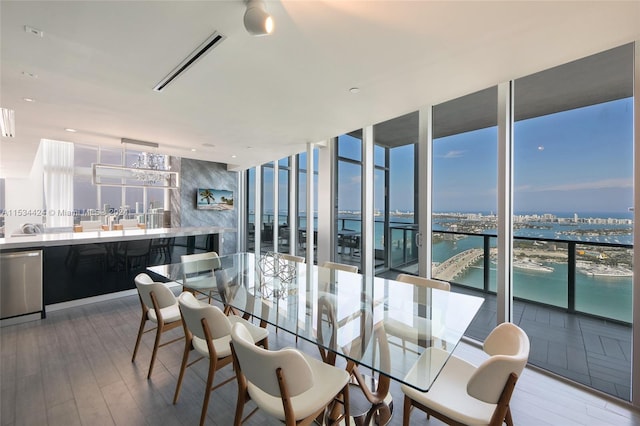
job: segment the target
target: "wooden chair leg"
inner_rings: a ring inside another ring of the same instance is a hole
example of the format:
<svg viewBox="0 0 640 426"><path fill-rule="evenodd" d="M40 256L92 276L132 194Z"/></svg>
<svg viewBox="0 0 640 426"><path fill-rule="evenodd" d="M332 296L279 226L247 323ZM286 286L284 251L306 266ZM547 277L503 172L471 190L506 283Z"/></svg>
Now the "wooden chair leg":
<svg viewBox="0 0 640 426"><path fill-rule="evenodd" d="M209 362L209 368L206 386L204 397L202 410L200 422L200 426L203 426L205 423L208 407L211 392L213 385L214 378L216 365L216 360L210 357Z"/></svg>
<svg viewBox="0 0 640 426"><path fill-rule="evenodd" d="M143 313L135 345L132 357L132 362L134 362L137 354L143 333L144 327L147 321L145 312Z"/></svg>
<svg viewBox="0 0 640 426"><path fill-rule="evenodd" d="M508 407L506 412L505 419L507 426L513 426L513 422L512 417L510 410L510 407Z"/></svg>
<svg viewBox="0 0 640 426"><path fill-rule="evenodd" d="M348 382L347 385L343 388L342 395L343 399L342 404L343 402L344 416L344 423L346 426L350 426L350 405L349 388L350 384Z"/></svg>
<svg viewBox="0 0 640 426"><path fill-rule="evenodd" d="M185 347L178 380L176 388L174 395L173 404L176 404L178 400L184 375L186 368L188 360L191 347L191 340L185 337Z"/></svg>
<svg viewBox="0 0 640 426"><path fill-rule="evenodd" d="M403 418L403 426L409 426L410 415L412 406L411 400L408 396L404 396Z"/></svg>
<svg viewBox="0 0 640 426"><path fill-rule="evenodd" d="M244 409L245 399L245 392L240 388L238 392L234 422L234 426L241 426L242 424L242 418Z"/></svg>
<svg viewBox="0 0 640 426"><path fill-rule="evenodd" d="M164 326L162 326L164 325L159 323L157 327L157 330L152 355L148 372L147 379L150 379L154 365L160 341Z"/></svg>

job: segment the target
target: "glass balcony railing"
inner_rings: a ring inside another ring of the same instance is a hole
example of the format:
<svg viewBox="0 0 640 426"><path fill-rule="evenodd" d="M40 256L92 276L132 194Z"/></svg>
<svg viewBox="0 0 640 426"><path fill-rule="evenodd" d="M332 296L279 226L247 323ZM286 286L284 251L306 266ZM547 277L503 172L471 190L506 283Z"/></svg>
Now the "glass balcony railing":
<svg viewBox="0 0 640 426"><path fill-rule="evenodd" d="M614 321L623 324L631 324L632 256L633 245L626 244L576 241L556 238L548 239L537 237L514 237L513 248L513 293L516 300L562 309L569 313L579 313ZM495 295L497 286L496 265L496 235L439 230L432 233L432 276L458 285ZM386 253L388 268L417 275L418 251L416 244L417 225L412 223L390 222L386 235L383 221L375 221L374 236L376 253ZM338 229L361 233L361 221L357 218L338 218ZM306 229L306 216L300 216L299 227ZM264 215L264 222L268 224L274 220L273 215ZM268 233L263 235L263 241L270 239Z"/></svg>
<svg viewBox="0 0 640 426"><path fill-rule="evenodd" d="M570 313L580 313L628 324L632 322L631 311L632 269L632 245L596 242L584 242L568 240L524 237L514 237L513 250L513 290L515 299L564 309ZM484 235L447 231L436 231L433 237L433 277L492 294L496 292L495 235Z"/></svg>

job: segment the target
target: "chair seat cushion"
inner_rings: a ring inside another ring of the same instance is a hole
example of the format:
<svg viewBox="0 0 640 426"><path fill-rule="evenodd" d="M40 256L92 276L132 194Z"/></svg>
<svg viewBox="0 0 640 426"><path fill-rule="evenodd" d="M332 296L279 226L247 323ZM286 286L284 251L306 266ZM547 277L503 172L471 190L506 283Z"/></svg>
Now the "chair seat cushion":
<svg viewBox="0 0 640 426"><path fill-rule="evenodd" d="M217 283L215 275L211 274L205 274L187 278L183 280L183 287L186 289L200 290L209 289L214 289L217 287Z"/></svg>
<svg viewBox="0 0 640 426"><path fill-rule="evenodd" d="M444 334L444 327L440 324L432 321L426 318L415 316L412 320L414 325L410 325L398 319L389 316L384 319L384 324L385 330L388 334L416 344L421 341L430 341L436 339L440 339L441 340Z"/></svg>
<svg viewBox="0 0 640 426"><path fill-rule="evenodd" d="M313 373L314 384L312 388L302 394L292 397L291 400L296 419L297 420L307 417L328 404L350 380L350 375L343 369L332 366L303 353L302 354L309 364ZM285 421L283 404L281 398L270 395L261 390L249 382L248 385L248 392L258 407L262 409L272 416Z"/></svg>
<svg viewBox="0 0 640 426"><path fill-rule="evenodd" d="M489 423L496 408L496 404L487 404L469 395L466 390L470 378L476 370L475 366L457 357L452 355L445 365L428 392L419 391L406 385L402 385L401 388L405 395L419 403L440 413L460 423L476 425L485 425ZM429 357L447 357L446 352L438 349L431 349L430 354L425 351L406 376L407 381L419 382L419 375L429 368L428 363Z"/></svg>
<svg viewBox="0 0 640 426"><path fill-rule="evenodd" d="M228 356L231 354L230 343L231 339L230 334L221 338L213 340L213 344L218 358L223 358ZM193 341L192 341L194 349L201 355L208 358L209 357L209 353L206 341L205 339L202 339L196 336L193 336Z"/></svg>
<svg viewBox="0 0 640 426"><path fill-rule="evenodd" d="M160 309L163 319L164 323L166 324L181 320L181 316L178 303L173 304L175 305L168 306L164 308ZM149 309L149 319L154 322L158 322L156 313L154 309Z"/></svg>
<svg viewBox="0 0 640 426"><path fill-rule="evenodd" d="M228 318L232 326L236 322L241 322L249 331L253 339L254 343L258 342L269 336L269 331L264 328L258 327L238 316L234 315L229 315ZM218 358L223 358L231 355L231 350L229 342L231 341L231 336L230 334L212 341ZM199 354L208 358L209 357L209 353L206 340L193 336L193 344L194 348Z"/></svg>
<svg viewBox="0 0 640 426"><path fill-rule="evenodd" d="M241 317L236 315L229 315L228 318L230 322L232 327L237 322L241 323L247 328L253 339L254 343L261 341L269 335L269 331L265 328L260 327L255 325Z"/></svg>

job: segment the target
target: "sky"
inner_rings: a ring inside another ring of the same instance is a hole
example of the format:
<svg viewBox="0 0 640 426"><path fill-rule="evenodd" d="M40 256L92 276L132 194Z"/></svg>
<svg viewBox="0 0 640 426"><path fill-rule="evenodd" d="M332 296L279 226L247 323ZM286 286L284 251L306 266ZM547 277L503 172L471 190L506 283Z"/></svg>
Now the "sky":
<svg viewBox="0 0 640 426"><path fill-rule="evenodd" d="M620 100L515 122L514 135L514 212L519 213L544 213L548 212L583 213L625 213L632 204L633 178L633 98ZM433 211L438 212L496 212L497 205L497 129L493 127L433 140ZM390 164L390 210L413 211L414 196L413 183L413 149L411 145L392 149ZM359 210L359 169L348 165L340 178L339 210ZM376 195L376 208L383 209L382 196ZM380 187L380 176L376 176L376 188Z"/></svg>
<svg viewBox="0 0 640 426"><path fill-rule="evenodd" d="M519 213L602 213L627 213L632 204L633 182L633 99L629 98L515 122L514 129L514 212ZM438 212L495 212L497 208L497 129L493 127L433 140L433 211ZM389 194L391 211L414 211L414 146L410 144L392 149L390 153L390 183ZM340 161L338 168L338 210L360 211L361 166ZM339 155L360 161L360 140L343 134L339 139ZM384 211L384 173L376 171L374 179L375 208ZM375 164L383 164L383 150L375 149ZM281 197L286 193L285 180L281 175L280 184ZM298 190L302 201L307 194L303 182ZM272 189L268 183L264 193L267 200L271 197ZM270 203L266 200L264 209L270 209ZM265 175L265 182L273 181ZM304 210L304 201L299 207Z"/></svg>

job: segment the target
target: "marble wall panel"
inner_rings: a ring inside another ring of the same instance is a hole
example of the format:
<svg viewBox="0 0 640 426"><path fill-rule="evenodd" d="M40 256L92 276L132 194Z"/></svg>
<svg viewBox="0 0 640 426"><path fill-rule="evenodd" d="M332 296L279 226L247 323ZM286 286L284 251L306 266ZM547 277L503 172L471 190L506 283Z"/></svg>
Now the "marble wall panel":
<svg viewBox="0 0 640 426"><path fill-rule="evenodd" d="M195 226L215 226L237 228L237 201L233 210L218 211L214 210L200 210L196 208L197 200L197 192L198 188L227 190L232 192L236 201L238 196L238 172L227 171L226 164L183 158L175 161L181 163L174 168L174 161L171 162L172 170L179 168L181 181L179 190L171 190L171 218L172 226L180 226L184 227ZM223 239L221 252L225 254L237 252L237 233L230 232L222 235Z"/></svg>

